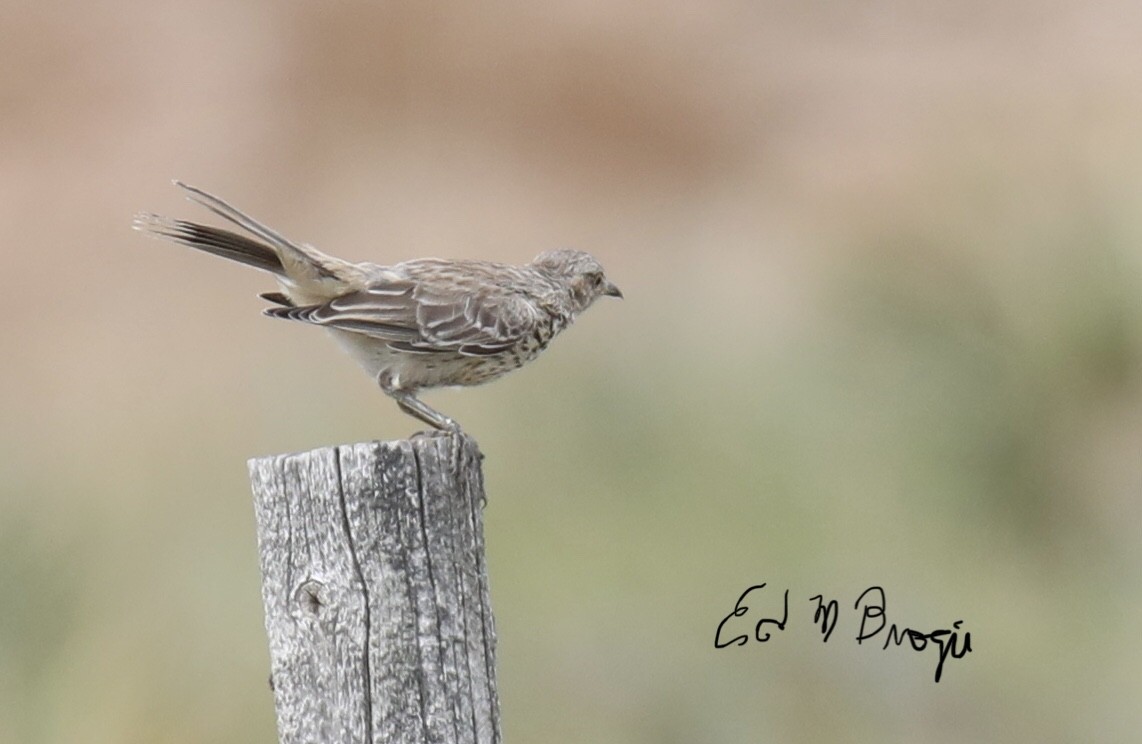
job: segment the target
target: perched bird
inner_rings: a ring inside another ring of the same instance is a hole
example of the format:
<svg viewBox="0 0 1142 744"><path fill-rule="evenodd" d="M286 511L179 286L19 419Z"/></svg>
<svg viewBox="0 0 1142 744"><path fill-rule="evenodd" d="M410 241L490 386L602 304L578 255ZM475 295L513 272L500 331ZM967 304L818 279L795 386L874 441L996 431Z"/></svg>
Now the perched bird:
<svg viewBox="0 0 1142 744"><path fill-rule="evenodd" d="M401 410L440 430L460 431L456 422L420 401L419 390L444 386L469 386L491 381L533 360L553 338L601 296L623 297L596 259L583 251L558 250L542 253L530 263L518 266L479 260L416 259L390 265L348 262L325 254L308 245L293 242L207 192L177 181L189 198L255 236L259 241L227 230L146 213L137 214L132 227L152 236L167 239L273 273L282 291L259 295L276 306L265 309L264 314L324 327L397 403Z"/></svg>

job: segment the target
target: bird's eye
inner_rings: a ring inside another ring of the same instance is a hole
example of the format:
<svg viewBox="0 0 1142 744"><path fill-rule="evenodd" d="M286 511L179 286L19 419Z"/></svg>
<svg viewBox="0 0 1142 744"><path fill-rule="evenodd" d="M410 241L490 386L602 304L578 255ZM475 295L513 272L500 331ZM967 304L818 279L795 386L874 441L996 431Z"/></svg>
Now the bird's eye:
<svg viewBox="0 0 1142 744"><path fill-rule="evenodd" d="M601 285L603 280L602 273L595 272L590 275L590 281L593 287L597 287Z"/></svg>

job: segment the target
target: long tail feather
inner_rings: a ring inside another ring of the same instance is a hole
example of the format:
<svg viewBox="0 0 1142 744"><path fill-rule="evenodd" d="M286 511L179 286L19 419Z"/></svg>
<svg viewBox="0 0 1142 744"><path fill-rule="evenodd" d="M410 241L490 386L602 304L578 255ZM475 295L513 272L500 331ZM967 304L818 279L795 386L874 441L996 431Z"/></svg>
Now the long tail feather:
<svg viewBox="0 0 1142 744"><path fill-rule="evenodd" d="M267 245L230 231L148 213L138 213L132 223L135 229L151 236L166 239L264 270L279 276L284 275L284 270L277 253Z"/></svg>
<svg viewBox="0 0 1142 744"><path fill-rule="evenodd" d="M304 256L306 252L303 248L293 243L277 232L230 205L220 198L175 179L173 183L188 193L188 198L200 204L221 217L239 226L281 250Z"/></svg>

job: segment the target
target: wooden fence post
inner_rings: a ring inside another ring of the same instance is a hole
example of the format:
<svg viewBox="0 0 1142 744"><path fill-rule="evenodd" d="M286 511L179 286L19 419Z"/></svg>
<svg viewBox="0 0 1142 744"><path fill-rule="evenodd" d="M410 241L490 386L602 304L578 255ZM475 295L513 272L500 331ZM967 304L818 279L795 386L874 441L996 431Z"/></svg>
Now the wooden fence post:
<svg viewBox="0 0 1142 744"><path fill-rule="evenodd" d="M250 460L249 471L254 494L273 689L281 744L381 744L443 742L497 743L501 741L495 677L495 630L489 601L482 522L483 480L478 446L463 434L458 444L449 436L427 436L391 442L370 442Z"/></svg>

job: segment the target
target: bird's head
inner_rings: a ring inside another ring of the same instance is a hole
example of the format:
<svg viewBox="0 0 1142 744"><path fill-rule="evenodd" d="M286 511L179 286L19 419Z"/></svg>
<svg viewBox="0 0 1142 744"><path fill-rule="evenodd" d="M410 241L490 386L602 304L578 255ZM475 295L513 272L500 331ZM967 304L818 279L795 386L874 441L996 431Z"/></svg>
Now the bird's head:
<svg viewBox="0 0 1142 744"><path fill-rule="evenodd" d="M574 313L582 312L601 296L624 297L617 286L607 279L602 266L595 258L586 252L568 249L543 252L533 261L533 265L559 281L568 290Z"/></svg>

